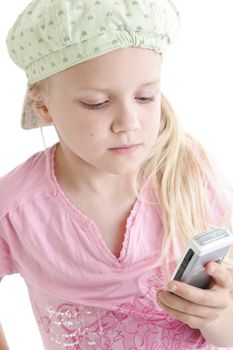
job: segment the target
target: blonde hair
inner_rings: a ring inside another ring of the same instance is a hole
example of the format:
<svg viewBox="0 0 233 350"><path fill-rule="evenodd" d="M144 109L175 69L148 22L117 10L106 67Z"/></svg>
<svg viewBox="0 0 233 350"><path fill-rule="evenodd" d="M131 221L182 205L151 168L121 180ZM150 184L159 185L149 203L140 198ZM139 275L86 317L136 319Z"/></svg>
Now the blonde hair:
<svg viewBox="0 0 233 350"><path fill-rule="evenodd" d="M29 100L32 104L33 101L36 105L37 106L43 105L44 104L44 100L48 101L50 96L50 78L46 78L46 79L39 81L29 86L28 95Z"/></svg>
<svg viewBox="0 0 233 350"><path fill-rule="evenodd" d="M213 228L219 227L218 219L215 218L214 208L224 206L228 203L230 209L230 196L210 161L204 149L199 142L190 135L183 131L175 114L167 99L162 94L161 103L161 119L160 130L154 146L140 168L138 179L144 178L147 173L147 183L151 184L153 189L155 200L159 205L161 218L163 226L163 237L161 259L167 263L171 254L178 260L184 247L193 236ZM215 195L211 199L211 193Z"/></svg>
<svg viewBox="0 0 233 350"><path fill-rule="evenodd" d="M161 120L159 133L153 147L148 155L141 165L138 174L137 185L141 179L147 177L147 183L151 184L153 190L155 201L159 204L161 219L163 227L163 240L162 245L161 260L165 260L167 267L169 258L171 254L178 260L187 241L197 234L218 226L218 223L214 215L213 205L219 206L228 202L228 194L218 177L204 149L199 142L190 135L184 132L179 124L178 119L166 98L162 94L161 101ZM32 98L39 102L44 96L49 94L49 87L48 78L33 85L30 92ZM210 198L211 192L211 188L215 196L214 198Z"/></svg>

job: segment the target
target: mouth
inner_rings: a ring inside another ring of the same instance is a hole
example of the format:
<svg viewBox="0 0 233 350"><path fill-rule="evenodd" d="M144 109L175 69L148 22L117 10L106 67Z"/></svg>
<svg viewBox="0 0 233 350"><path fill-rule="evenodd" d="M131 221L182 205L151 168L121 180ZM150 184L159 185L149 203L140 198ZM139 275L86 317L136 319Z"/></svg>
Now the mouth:
<svg viewBox="0 0 233 350"><path fill-rule="evenodd" d="M138 149L142 144L124 144L126 145L121 145L117 147L109 148L109 150L115 153L122 154L128 154L132 153Z"/></svg>

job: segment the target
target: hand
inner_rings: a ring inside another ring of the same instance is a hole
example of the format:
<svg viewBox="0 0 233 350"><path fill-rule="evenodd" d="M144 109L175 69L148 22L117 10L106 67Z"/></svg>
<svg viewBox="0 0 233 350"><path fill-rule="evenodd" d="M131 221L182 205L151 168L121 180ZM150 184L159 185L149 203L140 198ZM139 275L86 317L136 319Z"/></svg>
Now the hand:
<svg viewBox="0 0 233 350"><path fill-rule="evenodd" d="M221 319L221 316L224 317L224 313L230 306L233 302L233 272L222 265L212 262L205 265L205 271L214 278L210 289L200 289L178 281L171 281L168 283L167 290L160 290L157 294L157 301L160 307L171 316L187 324L192 328L197 329L204 329L210 325L215 321Z"/></svg>

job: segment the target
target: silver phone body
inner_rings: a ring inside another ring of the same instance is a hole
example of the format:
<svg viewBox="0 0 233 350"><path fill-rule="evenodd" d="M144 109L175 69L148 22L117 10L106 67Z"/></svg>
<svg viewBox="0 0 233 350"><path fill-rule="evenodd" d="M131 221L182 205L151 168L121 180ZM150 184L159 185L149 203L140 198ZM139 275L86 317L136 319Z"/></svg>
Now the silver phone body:
<svg viewBox="0 0 233 350"><path fill-rule="evenodd" d="M218 228L204 233L202 233L194 237L189 243L184 253L178 263L171 277L171 280L179 280L193 286L204 289L208 288L211 278L212 277L205 272L204 267L207 263L213 261L221 263L233 243L233 237L232 233L228 230L224 228Z"/></svg>

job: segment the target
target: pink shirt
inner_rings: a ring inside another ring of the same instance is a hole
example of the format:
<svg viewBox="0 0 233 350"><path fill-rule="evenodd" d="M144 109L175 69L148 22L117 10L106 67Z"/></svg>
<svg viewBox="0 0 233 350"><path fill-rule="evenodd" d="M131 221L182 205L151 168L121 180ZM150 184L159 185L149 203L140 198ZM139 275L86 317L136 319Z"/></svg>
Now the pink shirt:
<svg viewBox="0 0 233 350"><path fill-rule="evenodd" d="M56 149L55 145L49 149L50 168L46 170L46 161L44 152L37 153L0 180L0 276L16 273L20 273L27 284L32 306L43 339L45 350L77 349L130 350L217 349L213 346L207 344L198 330L194 330L165 314L156 303L156 291L163 286L164 281L158 261L161 245L162 227L158 208L154 205L137 200L128 219L122 250L119 259L114 256L103 241L96 225L69 202L56 180L54 172L54 157ZM229 208L219 205L215 207L216 218L222 216Z"/></svg>

